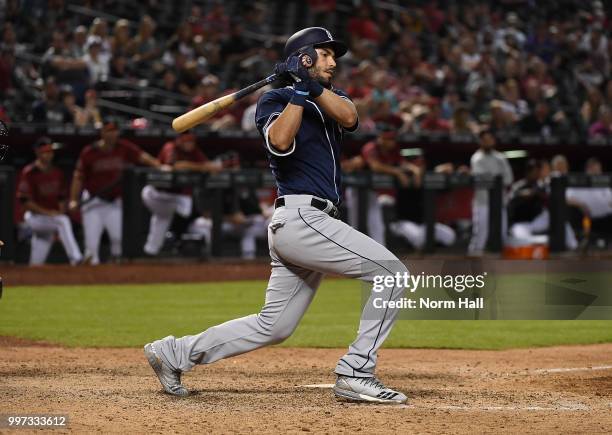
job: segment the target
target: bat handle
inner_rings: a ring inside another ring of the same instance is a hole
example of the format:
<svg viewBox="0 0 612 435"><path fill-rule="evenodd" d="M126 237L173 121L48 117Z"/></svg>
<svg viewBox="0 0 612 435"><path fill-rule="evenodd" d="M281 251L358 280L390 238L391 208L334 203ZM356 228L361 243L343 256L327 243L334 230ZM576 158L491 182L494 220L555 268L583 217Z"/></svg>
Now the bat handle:
<svg viewBox="0 0 612 435"><path fill-rule="evenodd" d="M235 98L236 100L240 99L265 86L274 82L279 78L275 73L269 76L240 90L235 93Z"/></svg>

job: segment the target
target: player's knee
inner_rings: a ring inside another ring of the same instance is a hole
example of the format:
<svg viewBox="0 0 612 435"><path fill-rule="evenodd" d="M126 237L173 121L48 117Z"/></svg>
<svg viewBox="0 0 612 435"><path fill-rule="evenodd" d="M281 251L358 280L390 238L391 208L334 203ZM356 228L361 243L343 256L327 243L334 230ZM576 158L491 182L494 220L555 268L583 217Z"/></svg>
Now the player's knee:
<svg viewBox="0 0 612 435"><path fill-rule="evenodd" d="M402 277L405 274L409 273L407 268L405 264L398 259L391 261L387 261L382 264L381 271L381 275L388 275L397 276L399 273Z"/></svg>
<svg viewBox="0 0 612 435"><path fill-rule="evenodd" d="M262 312L258 317L258 322L262 333L268 337L269 344L276 344L284 341L291 336L297 325L296 322L285 321L281 318L272 318L267 316Z"/></svg>
<svg viewBox="0 0 612 435"><path fill-rule="evenodd" d="M287 339L292 335L293 329L288 329L274 328L270 333L269 338L270 336L270 343L272 344L276 344L281 343Z"/></svg>

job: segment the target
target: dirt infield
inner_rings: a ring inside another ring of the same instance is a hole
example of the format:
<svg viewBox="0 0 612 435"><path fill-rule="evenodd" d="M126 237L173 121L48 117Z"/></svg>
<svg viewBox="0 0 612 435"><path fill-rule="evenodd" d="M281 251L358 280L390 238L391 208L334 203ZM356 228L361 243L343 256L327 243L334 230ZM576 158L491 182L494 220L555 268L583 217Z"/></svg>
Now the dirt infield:
<svg viewBox="0 0 612 435"><path fill-rule="evenodd" d="M270 348L198 368L185 375L184 383L194 391L190 397L181 399L164 394L139 349L71 349L6 339L0 340L0 392L3 413L61 413L69 415L69 428L76 431L123 432L283 433L287 432L348 433L450 433L514 432L525 433L608 433L612 423L612 344L502 351L410 350L387 349L381 352L379 374L390 385L406 392L410 399L406 406L360 405L336 401L325 385L314 388L302 385L331 384L335 378L331 371L343 350Z"/></svg>
<svg viewBox="0 0 612 435"><path fill-rule="evenodd" d="M269 260L243 262L234 260L201 263L193 262L163 262L112 264L93 266L46 265L31 267L23 265L0 265L0 274L5 286L36 285L72 285L95 284L155 283L176 282L195 282L264 279L268 280L270 272Z"/></svg>

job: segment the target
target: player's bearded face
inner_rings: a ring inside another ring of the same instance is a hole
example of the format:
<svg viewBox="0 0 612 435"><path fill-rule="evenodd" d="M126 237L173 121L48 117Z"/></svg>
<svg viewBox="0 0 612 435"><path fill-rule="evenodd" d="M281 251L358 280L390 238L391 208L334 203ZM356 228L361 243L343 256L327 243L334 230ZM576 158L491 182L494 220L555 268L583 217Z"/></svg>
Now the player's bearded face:
<svg viewBox="0 0 612 435"><path fill-rule="evenodd" d="M330 48L325 47L323 48L316 48L317 54L317 60L314 66L310 68L310 74L312 78L318 81L323 85L329 85L335 73L336 65L334 51Z"/></svg>

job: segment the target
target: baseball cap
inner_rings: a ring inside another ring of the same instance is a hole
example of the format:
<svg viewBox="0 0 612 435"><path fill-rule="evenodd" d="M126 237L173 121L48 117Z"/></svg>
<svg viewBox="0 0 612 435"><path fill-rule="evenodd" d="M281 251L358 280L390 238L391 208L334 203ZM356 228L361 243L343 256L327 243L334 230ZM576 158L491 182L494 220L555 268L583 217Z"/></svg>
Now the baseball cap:
<svg viewBox="0 0 612 435"><path fill-rule="evenodd" d="M399 116L391 114L386 116L380 117L374 119L376 130L381 133L396 133L400 129L403 124L403 120Z"/></svg>
<svg viewBox="0 0 612 435"><path fill-rule="evenodd" d="M103 120L102 127L102 131L114 131L119 130L119 126L117 120L113 118L106 118Z"/></svg>
<svg viewBox="0 0 612 435"><path fill-rule="evenodd" d="M38 139L33 146L34 150L38 152L45 152L52 151L58 148L58 144L52 141L49 137L43 136Z"/></svg>
<svg viewBox="0 0 612 435"><path fill-rule="evenodd" d="M195 142L196 142L196 135L188 131L185 131L180 134L176 139L176 143Z"/></svg>

